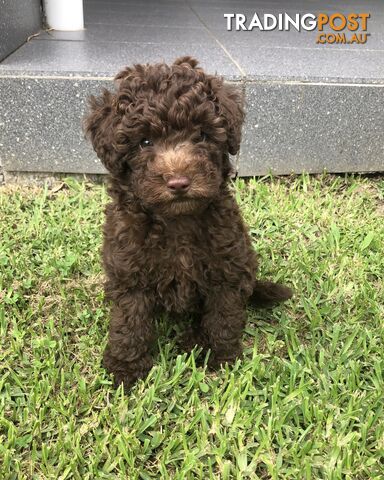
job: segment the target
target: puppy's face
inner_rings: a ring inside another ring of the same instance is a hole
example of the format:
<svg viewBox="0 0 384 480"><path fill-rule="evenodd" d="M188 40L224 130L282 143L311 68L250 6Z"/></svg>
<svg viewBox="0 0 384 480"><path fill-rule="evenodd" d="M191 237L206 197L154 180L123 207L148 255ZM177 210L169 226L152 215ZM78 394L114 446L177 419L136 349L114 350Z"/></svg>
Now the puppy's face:
<svg viewBox="0 0 384 480"><path fill-rule="evenodd" d="M148 135L143 137L136 148L136 154L130 159L130 184L135 194L146 208L167 215L187 214L203 208L215 197L219 194L219 190L223 180L222 171L223 166L222 153L197 124L191 131L180 132L172 130L159 137Z"/></svg>
<svg viewBox="0 0 384 480"><path fill-rule="evenodd" d="M86 120L86 130L92 141L96 151L106 167L118 181L132 191L145 209L167 216L192 214L203 209L219 194L221 186L226 182L231 171L228 153L235 154L239 147L243 114L241 97L235 89L223 84L222 80L205 74L200 68L196 68L197 62L186 56L170 66L163 64L142 66L138 65L123 71L116 77L117 95L105 91L102 97L91 99L91 112Z"/></svg>

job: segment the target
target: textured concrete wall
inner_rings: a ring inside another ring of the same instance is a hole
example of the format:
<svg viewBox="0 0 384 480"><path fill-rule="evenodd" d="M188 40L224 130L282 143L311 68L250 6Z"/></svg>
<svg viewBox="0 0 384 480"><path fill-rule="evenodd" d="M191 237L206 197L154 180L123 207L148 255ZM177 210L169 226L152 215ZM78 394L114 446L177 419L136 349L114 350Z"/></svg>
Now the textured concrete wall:
<svg viewBox="0 0 384 480"><path fill-rule="evenodd" d="M103 87L113 88L112 81L85 78L75 79L69 77L48 79L44 77L24 78L0 77L0 87L2 107L7 114L3 120L3 133L0 128L0 158L6 171L43 172L87 173L104 173L104 169L89 143L85 141L82 129L82 119L86 109L86 103L88 95L100 93Z"/></svg>
<svg viewBox="0 0 384 480"><path fill-rule="evenodd" d="M39 31L41 27L41 4L40 0L0 0L0 61L11 53L26 41L29 36Z"/></svg>
<svg viewBox="0 0 384 480"><path fill-rule="evenodd" d="M247 112L240 155L235 159L240 175L288 174L292 172L367 172L384 171L384 84L323 84L296 82L279 83L273 82L250 82L245 85ZM89 143L85 141L81 124L86 108L86 100L89 95L100 93L103 87L114 88L111 79L63 76L47 78L43 76L25 77L0 76L1 106L7 113L2 121L3 130L0 129L0 159L6 172L57 172L99 174L105 171Z"/></svg>
<svg viewBox="0 0 384 480"><path fill-rule="evenodd" d="M384 170L384 84L324 84L305 82L253 82L246 85L247 115L243 130L243 138L239 160L239 174L243 176L255 175L298 173L304 171L311 173L327 172L375 172Z"/></svg>

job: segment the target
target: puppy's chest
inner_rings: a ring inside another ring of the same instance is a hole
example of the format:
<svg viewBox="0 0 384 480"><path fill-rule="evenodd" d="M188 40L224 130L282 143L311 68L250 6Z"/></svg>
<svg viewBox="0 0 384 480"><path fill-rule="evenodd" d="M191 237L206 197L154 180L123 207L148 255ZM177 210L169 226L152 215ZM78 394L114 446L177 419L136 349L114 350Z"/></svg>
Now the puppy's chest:
<svg viewBox="0 0 384 480"><path fill-rule="evenodd" d="M144 245L145 256L147 262L144 268L147 281L156 290L161 303L169 310L181 311L189 307L197 302L202 289L207 281L209 258L209 252L202 232L182 229L170 229L159 232L149 232Z"/></svg>
<svg viewBox="0 0 384 480"><path fill-rule="evenodd" d="M157 272L163 278L166 274L176 277L184 278L185 277L192 278L200 274L208 257L208 253L202 244L201 240L192 234L183 234L173 235L171 233L163 235L149 235L145 243L146 257L149 259L148 266L154 275Z"/></svg>

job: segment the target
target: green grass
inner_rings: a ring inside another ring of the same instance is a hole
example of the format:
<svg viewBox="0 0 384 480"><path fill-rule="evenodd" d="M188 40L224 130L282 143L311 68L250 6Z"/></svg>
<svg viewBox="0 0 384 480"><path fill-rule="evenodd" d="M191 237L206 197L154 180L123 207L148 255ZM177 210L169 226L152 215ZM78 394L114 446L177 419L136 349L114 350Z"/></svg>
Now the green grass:
<svg viewBox="0 0 384 480"><path fill-rule="evenodd" d="M297 293L292 301L272 311L251 311L244 339L245 357L234 366L213 374L194 364L199 353L179 355L174 342L174 329L163 320L159 320L159 352L149 377L136 385L128 396L111 388L111 380L99 364L107 336L108 309L103 303L102 278L99 257L105 188L68 181L60 191L4 187L0 192L0 479L224 479L384 479L383 313L384 237L384 179L353 177L304 177L288 179L267 179L235 183L236 195L261 257L261 274L291 284Z"/></svg>

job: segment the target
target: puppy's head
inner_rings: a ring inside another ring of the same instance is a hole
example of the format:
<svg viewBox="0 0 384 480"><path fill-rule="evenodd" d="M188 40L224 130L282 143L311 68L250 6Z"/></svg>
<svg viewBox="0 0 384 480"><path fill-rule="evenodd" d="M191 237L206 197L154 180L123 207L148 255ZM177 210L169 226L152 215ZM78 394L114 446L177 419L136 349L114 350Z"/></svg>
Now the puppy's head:
<svg viewBox="0 0 384 480"><path fill-rule="evenodd" d="M182 57L173 64L139 65L125 69L115 77L116 94L105 90L99 98L90 98L90 111L85 120L85 130L92 143L97 154L114 178L128 187L146 209L169 216L193 213L204 208L213 199L218 196L221 187L227 180L231 172L228 154L236 154L239 148L242 124L244 118L241 94L232 86L223 83L221 78L205 74L203 70L197 67L197 61L189 57Z"/></svg>

